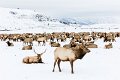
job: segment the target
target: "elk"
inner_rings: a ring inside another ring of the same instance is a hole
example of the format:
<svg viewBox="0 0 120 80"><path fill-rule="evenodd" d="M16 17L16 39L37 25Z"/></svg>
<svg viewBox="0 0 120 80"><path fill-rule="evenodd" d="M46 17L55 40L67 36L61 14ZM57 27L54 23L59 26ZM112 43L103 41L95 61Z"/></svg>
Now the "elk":
<svg viewBox="0 0 120 80"><path fill-rule="evenodd" d="M86 43L86 41L91 41L91 36L87 35L85 35L84 37L83 35L83 39Z"/></svg>
<svg viewBox="0 0 120 80"><path fill-rule="evenodd" d="M55 61L54 62L53 73L55 68L56 62L57 62L59 70L59 72L61 72L60 63L62 61L69 61L71 65L71 73L73 74L74 73L73 70L73 62L78 59L82 59L85 55L85 54L90 52L90 50L86 47L84 46L86 45L80 44L82 45L78 45L75 47L69 48L59 47L55 49L54 53L54 57Z"/></svg>
<svg viewBox="0 0 120 80"><path fill-rule="evenodd" d="M24 50L31 50L32 48L32 46L30 45L26 46L25 46L21 49Z"/></svg>
<svg viewBox="0 0 120 80"><path fill-rule="evenodd" d="M60 43L52 42L50 42L51 47L60 47Z"/></svg>
<svg viewBox="0 0 120 80"><path fill-rule="evenodd" d="M76 47L78 44L73 40L71 40L69 44L66 44L62 46L65 48L69 48Z"/></svg>
<svg viewBox="0 0 120 80"><path fill-rule="evenodd" d="M8 46L14 46L14 44L8 41L6 42Z"/></svg>
<svg viewBox="0 0 120 80"><path fill-rule="evenodd" d="M46 37L39 37L37 40L39 46L41 41L42 42L43 42L42 46L45 46Z"/></svg>
<svg viewBox="0 0 120 80"><path fill-rule="evenodd" d="M40 54L36 53L34 49L35 54L37 54L37 56L28 56L24 58L23 59L23 63L29 64L34 63L43 63L42 60L41 56L46 52L46 48L45 51Z"/></svg>
<svg viewBox="0 0 120 80"><path fill-rule="evenodd" d="M106 44L105 47L107 49L114 47L112 45L112 43L108 43L110 44Z"/></svg>
<svg viewBox="0 0 120 80"><path fill-rule="evenodd" d="M95 42L93 41L85 43L86 47L89 48L98 48L98 45L93 43Z"/></svg>
<svg viewBox="0 0 120 80"><path fill-rule="evenodd" d="M66 44L62 46L65 48L71 48L71 45L70 44Z"/></svg>
<svg viewBox="0 0 120 80"><path fill-rule="evenodd" d="M29 45L27 44L32 45L33 45L32 41L33 43L33 39L31 38L25 38L23 42L23 43Z"/></svg>
<svg viewBox="0 0 120 80"><path fill-rule="evenodd" d="M98 48L98 45L94 44L90 44L85 46L87 46L87 48Z"/></svg>

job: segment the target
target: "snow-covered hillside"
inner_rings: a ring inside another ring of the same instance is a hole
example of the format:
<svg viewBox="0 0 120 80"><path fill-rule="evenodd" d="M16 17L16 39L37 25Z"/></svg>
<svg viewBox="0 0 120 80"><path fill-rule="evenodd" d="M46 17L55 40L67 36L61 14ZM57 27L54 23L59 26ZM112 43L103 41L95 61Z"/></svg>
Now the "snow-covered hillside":
<svg viewBox="0 0 120 80"><path fill-rule="evenodd" d="M87 25L100 24L114 24L112 23L116 24L120 24L120 16L82 16L84 17L79 17L65 18L60 18L60 21L66 24L74 24Z"/></svg>
<svg viewBox="0 0 120 80"><path fill-rule="evenodd" d="M21 30L28 29L39 28L43 29L41 28L45 27L43 28L51 26L50 27L58 26L58 27L60 26L61 27L65 25L61 23L56 19L51 18L41 14L40 12L32 11L33 10L18 9L2 8L0 6L0 30L19 30L23 29Z"/></svg>
<svg viewBox="0 0 120 80"><path fill-rule="evenodd" d="M120 18L118 17L89 17L85 18L81 17L77 18L60 18L58 19L49 17L44 15L39 12L33 11L35 10L20 9L2 8L0 6L0 33L6 33L3 31L8 31L8 33L12 33L14 32L18 33L29 32L35 32L33 33L40 32L38 33L47 32L72 32L76 31L74 32L89 31L111 31L111 29L115 29L116 32L116 30L118 31L120 30L119 28L120 26L119 21L120 23Z"/></svg>

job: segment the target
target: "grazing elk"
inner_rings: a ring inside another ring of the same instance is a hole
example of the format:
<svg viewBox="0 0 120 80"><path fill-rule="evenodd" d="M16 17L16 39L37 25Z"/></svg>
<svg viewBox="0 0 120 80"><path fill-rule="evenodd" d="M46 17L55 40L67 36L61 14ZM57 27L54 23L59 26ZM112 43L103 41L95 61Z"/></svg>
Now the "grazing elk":
<svg viewBox="0 0 120 80"><path fill-rule="evenodd" d="M42 60L41 56L46 52L46 48L45 51L43 53L39 54L35 52L35 49L34 52L38 55L36 56L28 56L24 58L23 59L23 63L29 64L34 63L43 63Z"/></svg>
<svg viewBox="0 0 120 80"><path fill-rule="evenodd" d="M77 47L69 48L59 47L55 49L54 53L54 57L55 61L54 62L53 73L55 68L56 62L57 62L59 70L59 72L61 72L60 63L62 61L69 61L71 65L71 73L75 73L73 71L73 62L78 59L82 59L83 58L85 54L90 52L91 51L87 48L82 44L80 45L75 46Z"/></svg>
<svg viewBox="0 0 120 80"><path fill-rule="evenodd" d="M14 46L14 44L8 41L6 42L8 46Z"/></svg>

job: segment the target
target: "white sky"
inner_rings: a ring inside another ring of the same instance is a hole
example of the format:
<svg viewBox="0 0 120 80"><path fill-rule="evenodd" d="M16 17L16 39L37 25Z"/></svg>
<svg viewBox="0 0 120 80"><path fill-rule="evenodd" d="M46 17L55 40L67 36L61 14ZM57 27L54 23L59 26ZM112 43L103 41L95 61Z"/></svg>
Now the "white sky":
<svg viewBox="0 0 120 80"><path fill-rule="evenodd" d="M101 14L105 15L109 15L113 14L115 15L120 13L120 0L0 0L0 7L21 8L38 10L42 13L53 16L73 16L88 15L94 15L98 14L103 15Z"/></svg>

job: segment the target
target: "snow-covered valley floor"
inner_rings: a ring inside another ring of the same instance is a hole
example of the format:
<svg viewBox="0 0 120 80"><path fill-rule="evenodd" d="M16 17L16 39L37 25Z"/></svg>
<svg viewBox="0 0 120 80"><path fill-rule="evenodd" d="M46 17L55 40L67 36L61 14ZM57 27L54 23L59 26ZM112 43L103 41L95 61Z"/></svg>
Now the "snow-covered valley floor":
<svg viewBox="0 0 120 80"><path fill-rule="evenodd" d="M42 57L44 64L38 63L40 64L26 64L22 63L22 59L26 56L35 55L34 51L32 50L28 50L24 51L22 50L23 44L22 42L14 42L13 41L14 45L13 47L8 47L5 41L0 41L0 80L120 80L120 75L119 77L120 71L120 38L117 38L115 43L114 41L113 44L113 48L109 49L105 49L104 46L106 43L103 42L103 40L98 40L94 43L98 44L98 48L90 49L91 51L90 53L86 54L84 58L81 60L76 60L74 63L74 74L71 74L70 62L61 62L61 66L62 72L60 72L58 71L58 67L56 66L55 72L52 72L53 67L54 57L53 52L55 48L51 48L48 41L47 46L41 47L43 46L38 46L36 42L34 42L33 48L38 52L42 52L43 50L47 48L46 54L45 52ZM63 44L65 43L60 43Z"/></svg>
<svg viewBox="0 0 120 80"><path fill-rule="evenodd" d="M0 80L120 80L120 38L116 38L116 42L112 42L114 47L110 49L106 49L105 50L104 45L108 43L104 43L102 39L100 39L95 42L98 46L98 48L89 49L92 51L90 53L86 54L84 58L81 60L76 60L74 63L74 74L71 74L71 70L70 63L68 62L61 62L61 66L62 72L58 72L58 67L56 66L55 72L52 72L54 60L54 53L53 53L55 48L52 48L47 41L47 45L43 47L44 46L38 46L36 42L34 42L33 47L37 52L43 52L43 50L47 49L47 50L42 56L42 57L44 64L26 64L22 63L23 58L27 56L36 55L33 50L26 50L24 51L22 50L23 44L22 42L13 42L15 46L9 47L7 46L6 41L0 41ZM45 33L60 32L93 32L91 31L100 32L120 32L120 23L113 23L114 22L114 18L110 18L111 23L111 19L113 24L107 23L105 23L107 19L109 23L109 18L101 19L100 24L86 25L67 25L60 23L60 21L53 18L50 18L46 16L42 15L38 12L29 10L17 9L1 8L0 6L0 34L24 33L42 33L47 32ZM62 42L61 45L63 45L69 43L69 41L65 42ZM117 17L117 21L120 22L119 17ZM101 23L102 20L103 23Z"/></svg>

